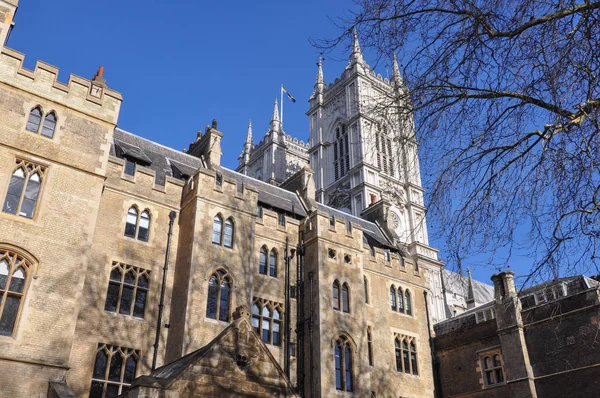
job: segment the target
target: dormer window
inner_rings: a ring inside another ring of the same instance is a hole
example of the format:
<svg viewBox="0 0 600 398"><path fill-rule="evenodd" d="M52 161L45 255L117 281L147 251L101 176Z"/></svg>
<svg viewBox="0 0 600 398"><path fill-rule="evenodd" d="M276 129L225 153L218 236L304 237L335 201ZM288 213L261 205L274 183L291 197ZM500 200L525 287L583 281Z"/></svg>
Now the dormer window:
<svg viewBox="0 0 600 398"><path fill-rule="evenodd" d="M128 159L125 159L125 161L124 174L131 175L129 176L134 176L135 174L136 166L135 162L132 161Z"/></svg>

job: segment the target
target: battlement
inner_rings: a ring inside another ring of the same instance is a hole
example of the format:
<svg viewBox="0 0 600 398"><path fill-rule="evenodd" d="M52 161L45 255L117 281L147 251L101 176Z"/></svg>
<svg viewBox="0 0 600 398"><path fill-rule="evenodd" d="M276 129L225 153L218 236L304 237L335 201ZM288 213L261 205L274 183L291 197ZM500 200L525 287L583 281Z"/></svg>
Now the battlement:
<svg viewBox="0 0 600 398"><path fill-rule="evenodd" d="M38 60L33 71L22 67L26 55L6 47L2 47L0 55L0 83L4 83L17 89L25 91L50 101L55 102L111 124L117 124L122 98L121 94L107 87L102 79L94 80L93 81L71 74L67 84L58 81L59 68Z"/></svg>

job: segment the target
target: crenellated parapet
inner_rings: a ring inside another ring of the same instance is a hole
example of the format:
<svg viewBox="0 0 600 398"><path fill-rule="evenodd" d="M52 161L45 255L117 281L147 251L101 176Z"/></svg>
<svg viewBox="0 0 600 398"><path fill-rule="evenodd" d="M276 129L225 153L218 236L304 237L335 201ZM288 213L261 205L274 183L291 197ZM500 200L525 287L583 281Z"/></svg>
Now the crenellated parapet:
<svg viewBox="0 0 600 398"><path fill-rule="evenodd" d="M3 47L0 54L0 82L18 89L78 111L111 124L116 125L118 118L122 97L120 93L105 86L103 79L90 80L71 74L66 84L58 81L59 69L56 67L41 61L37 61L34 70L27 69L23 66L25 55L9 48Z"/></svg>

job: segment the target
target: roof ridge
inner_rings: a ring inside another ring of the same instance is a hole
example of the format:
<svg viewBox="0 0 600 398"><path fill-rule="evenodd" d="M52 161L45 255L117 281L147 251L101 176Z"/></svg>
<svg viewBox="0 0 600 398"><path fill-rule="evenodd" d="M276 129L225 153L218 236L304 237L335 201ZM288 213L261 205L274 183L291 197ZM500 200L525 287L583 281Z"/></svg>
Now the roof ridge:
<svg viewBox="0 0 600 398"><path fill-rule="evenodd" d="M201 159L197 157L175 149L159 143L125 130L119 127L115 127L115 130L118 130L123 133L136 137L145 141L173 152L184 156L187 157L195 159L201 163ZM113 138L118 140L118 138Z"/></svg>

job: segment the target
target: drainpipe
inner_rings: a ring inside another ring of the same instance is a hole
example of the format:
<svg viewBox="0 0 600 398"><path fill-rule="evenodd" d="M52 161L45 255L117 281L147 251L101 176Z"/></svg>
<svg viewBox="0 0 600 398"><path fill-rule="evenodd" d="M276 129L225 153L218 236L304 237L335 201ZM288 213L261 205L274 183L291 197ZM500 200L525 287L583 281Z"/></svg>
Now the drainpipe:
<svg viewBox="0 0 600 398"><path fill-rule="evenodd" d="M164 298L166 286L167 275L169 259L172 231L173 226L176 216L176 212L172 210L169 214L169 224L164 266L163 269L163 274L159 305L158 318L157 322L155 340L154 347L154 351L152 363L152 371L155 371L156 366L161 328L163 311L164 303Z"/></svg>
<svg viewBox="0 0 600 398"><path fill-rule="evenodd" d="M285 349L284 360L284 367L285 373L289 381L290 375L290 350L291 324L290 319L291 313L290 290L290 263L295 255L296 249L291 249L291 255L289 254L289 239L286 235L285 260L286 271L285 284L285 315L284 320L285 338L284 351Z"/></svg>
<svg viewBox="0 0 600 398"><path fill-rule="evenodd" d="M309 330L309 367L310 365L309 372L309 377L311 398L314 398L314 389L313 366L313 279L314 273L309 271L310 290L309 303L310 307Z"/></svg>
<svg viewBox="0 0 600 398"><path fill-rule="evenodd" d="M304 274L304 254L303 235L301 231L300 236L300 242L297 247L297 279L296 286L297 308L297 318L296 325L297 343L296 341L297 351L296 355L297 361L297 382L299 395L303 397L305 396L304 385L304 331L305 324L304 319L304 284L303 280Z"/></svg>

